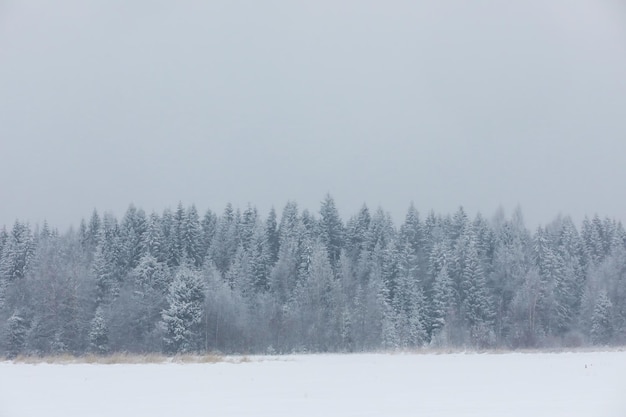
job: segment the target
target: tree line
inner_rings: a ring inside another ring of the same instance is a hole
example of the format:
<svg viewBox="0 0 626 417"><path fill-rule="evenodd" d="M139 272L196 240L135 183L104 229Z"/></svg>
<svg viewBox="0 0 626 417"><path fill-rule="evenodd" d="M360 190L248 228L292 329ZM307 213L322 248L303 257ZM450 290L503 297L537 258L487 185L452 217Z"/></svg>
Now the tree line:
<svg viewBox="0 0 626 417"><path fill-rule="evenodd" d="M621 222L597 216L584 220L579 230L570 218L561 216L532 232L526 228L519 208L509 219L500 211L489 221L479 214L472 218L461 208L451 215L428 214L423 220L412 204L399 228L382 208L372 211L365 205L344 223L331 196L325 196L318 214L299 209L295 202L286 203L279 219L274 208L263 218L251 204L242 211L229 204L220 215L209 210L201 217L194 205L149 214L131 205L122 219L95 211L76 228L62 233L46 224L33 228L20 221L0 232L0 350L5 356L126 352L183 352L266 353L360 351L424 347L517 348L623 344L626 340L626 234Z"/></svg>

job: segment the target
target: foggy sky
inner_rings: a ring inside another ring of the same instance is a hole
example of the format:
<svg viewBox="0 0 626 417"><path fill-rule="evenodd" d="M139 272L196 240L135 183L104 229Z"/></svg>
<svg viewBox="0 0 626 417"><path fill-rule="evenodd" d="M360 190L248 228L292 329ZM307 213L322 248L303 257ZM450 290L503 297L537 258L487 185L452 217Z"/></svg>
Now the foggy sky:
<svg viewBox="0 0 626 417"><path fill-rule="evenodd" d="M575 221L596 213L626 220L626 8L619 0L439 1L160 1L4 0L0 2L0 224L11 225L16 218L36 224L44 219L63 230L97 209L123 215L130 202L149 211L195 203L201 212L209 208L220 213L228 201L241 208L251 201L265 214L273 204L280 211L289 198L316 213L326 192L332 194L345 219L366 202L372 210L380 204L400 222L412 200L424 217L430 209L449 214L462 205L471 213L480 211L489 218L500 205L509 213L519 204L530 227L549 222L559 213L572 215Z"/></svg>

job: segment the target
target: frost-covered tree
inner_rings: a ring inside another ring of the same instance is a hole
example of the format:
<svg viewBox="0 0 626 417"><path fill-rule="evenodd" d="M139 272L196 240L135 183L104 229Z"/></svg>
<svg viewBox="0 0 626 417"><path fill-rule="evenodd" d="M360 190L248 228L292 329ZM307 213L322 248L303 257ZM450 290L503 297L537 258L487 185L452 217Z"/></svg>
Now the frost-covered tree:
<svg viewBox="0 0 626 417"><path fill-rule="evenodd" d="M530 236L524 225L521 212L519 207L510 219L506 219L503 212L498 213L494 218L493 233L493 254L491 264L491 272L487 277L488 286L492 289L494 304L496 337L501 342L508 338L515 339L517 344L526 330L517 320L526 323L522 316L526 317L519 310L513 311L512 303L523 284L529 270L532 266L532 249ZM512 317L517 314L521 314L516 318Z"/></svg>
<svg viewBox="0 0 626 417"><path fill-rule="evenodd" d="M278 259L280 240L277 222L277 217L275 209L272 207L269 213L265 223L265 240L266 254L270 267L274 266Z"/></svg>
<svg viewBox="0 0 626 417"><path fill-rule="evenodd" d="M101 354L109 353L109 330L101 307L98 307L92 320L91 320L88 338L89 338L89 350L94 353Z"/></svg>
<svg viewBox="0 0 626 417"><path fill-rule="evenodd" d="M434 282L430 316L430 330L431 336L437 335L447 325L454 310L454 297L452 285L447 269L446 264L443 264L436 276Z"/></svg>
<svg viewBox="0 0 626 417"><path fill-rule="evenodd" d="M340 334L340 316L337 306L336 287L331 265L325 245L318 243L313 246L311 257L311 264L306 276L296 290L296 304L299 311L300 333L299 337L312 349L318 351L325 351L332 350L339 344Z"/></svg>
<svg viewBox="0 0 626 417"><path fill-rule="evenodd" d="M605 345L610 343L612 339L614 330L613 319L612 314L613 306L605 291L602 291L599 296L596 302L591 322L591 338L593 343L599 345Z"/></svg>
<svg viewBox="0 0 626 417"><path fill-rule="evenodd" d="M211 259L221 274L225 275L229 268L238 248L238 235L237 237L238 226L232 205L228 203L223 214L218 220L216 229L210 249L210 255Z"/></svg>
<svg viewBox="0 0 626 417"><path fill-rule="evenodd" d="M623 343L626 326L626 232L619 222L597 216L585 220L579 230L569 218L560 216L532 234L526 229L519 209L508 220L501 211L490 222L479 214L471 220L462 208L451 215L430 213L422 221L412 204L398 230L389 214L380 209L371 213L365 205L344 224L328 195L317 216L289 201L283 210L278 226L274 209L263 222L252 204L241 211L228 204L219 218L209 209L200 221L194 206L144 215L142 210L131 205L120 221L109 212L100 216L96 211L76 229L61 233L45 223L33 229L18 221L12 230L0 229L0 329L4 337L14 311L28 326L20 352L43 354L66 352L83 353L93 348L89 334L97 311L106 319L109 351L145 352L166 349L171 352L213 348L228 352L287 352L295 350L370 350L416 346L428 342L438 346L459 345L521 347ZM194 275L200 290L194 302L186 305L181 294L194 292L180 274ZM8 338L0 340L5 352Z"/></svg>
<svg viewBox="0 0 626 417"><path fill-rule="evenodd" d="M463 292L463 302L462 307L464 315L470 334L473 343L479 346L493 345L495 336L492 328L494 316L491 297L488 290L475 246L470 244L463 272L462 290Z"/></svg>
<svg viewBox="0 0 626 417"><path fill-rule="evenodd" d="M123 218L119 228L119 242L122 267L128 269L134 268L138 263L143 253L144 245L143 246L144 235L146 231L147 221L145 213L142 209L138 209L131 204Z"/></svg>
<svg viewBox="0 0 626 417"><path fill-rule="evenodd" d="M34 247L33 236L29 226L26 224L16 221L11 232L5 239L0 257L0 280L5 280L10 283L23 278L26 273L34 251Z"/></svg>
<svg viewBox="0 0 626 417"><path fill-rule="evenodd" d="M146 253L140 260L137 266L130 272L130 275L133 279L136 290L145 291L149 289L154 289L165 292L169 285L170 281L170 275L168 267L164 262L160 262L153 255Z"/></svg>
<svg viewBox="0 0 626 417"><path fill-rule="evenodd" d="M252 297L254 292L254 284L248 252L244 249L243 245L240 245L235 255L231 266L227 272L225 277L227 282L232 289L237 291L246 297Z"/></svg>
<svg viewBox="0 0 626 417"><path fill-rule="evenodd" d="M166 246L164 240L161 220L158 214L153 212L148 218L147 223L146 230L143 235L142 244L142 251L145 257L146 254L162 262L166 262L167 258L167 251L164 250Z"/></svg>
<svg viewBox="0 0 626 417"><path fill-rule="evenodd" d="M413 203L411 203L408 210L403 224L400 229L400 238L409 245L411 251L414 256L417 256L423 244L421 225L419 218L419 214Z"/></svg>
<svg viewBox="0 0 626 417"><path fill-rule="evenodd" d="M356 263L362 251L366 249L365 244L371 220L371 216L368 207L364 204L359 211L359 213L348 220L345 230L345 250L348 256Z"/></svg>
<svg viewBox="0 0 626 417"><path fill-rule="evenodd" d="M162 319L165 332L164 341L166 351L172 353L181 353L195 351L201 347L200 334L200 326L203 316L203 305L205 297L204 284L199 274L182 266L177 272L169 288L167 299L168 306L162 313Z"/></svg>
<svg viewBox="0 0 626 417"><path fill-rule="evenodd" d="M114 298L118 295L120 286L120 279L112 250L103 238L97 247L92 265L92 269L96 284L96 302L99 303L107 302Z"/></svg>
<svg viewBox="0 0 626 417"><path fill-rule="evenodd" d="M321 241L326 248L331 264L335 269L338 263L341 251L344 245L344 227L334 201L330 195L327 195L322 203L320 210L319 233Z"/></svg>
<svg viewBox="0 0 626 417"><path fill-rule="evenodd" d="M183 259L191 265L197 268L201 266L203 262L202 237L202 228L197 210L195 205L191 205L186 211L181 228L181 236L180 234L182 254Z"/></svg>
<svg viewBox="0 0 626 417"><path fill-rule="evenodd" d="M266 249L266 242L263 228L259 225L253 236L249 252L249 257L251 278L254 288L257 292L266 292L269 288L269 275L271 268L268 251Z"/></svg>
<svg viewBox="0 0 626 417"><path fill-rule="evenodd" d="M258 214L257 209L250 204L248 204L242 215L242 219L240 233L240 240L244 250L249 251L253 243L254 236L258 226Z"/></svg>
<svg viewBox="0 0 626 417"><path fill-rule="evenodd" d="M201 222L202 234L202 253L203 261L205 262L211 246L211 244L215 235L217 224L217 215L209 209L206 212Z"/></svg>
<svg viewBox="0 0 626 417"><path fill-rule="evenodd" d="M7 321L5 340L6 340L6 350L9 357L15 357L22 352L25 344L28 327L25 319L18 313L15 311Z"/></svg>
<svg viewBox="0 0 626 417"><path fill-rule="evenodd" d="M427 337L426 328L426 302L423 291L419 281L418 272L417 257L411 244L406 240L400 249L399 254L398 272L394 294L391 304L393 308L397 336L399 344L404 347L414 347L419 346L426 342Z"/></svg>

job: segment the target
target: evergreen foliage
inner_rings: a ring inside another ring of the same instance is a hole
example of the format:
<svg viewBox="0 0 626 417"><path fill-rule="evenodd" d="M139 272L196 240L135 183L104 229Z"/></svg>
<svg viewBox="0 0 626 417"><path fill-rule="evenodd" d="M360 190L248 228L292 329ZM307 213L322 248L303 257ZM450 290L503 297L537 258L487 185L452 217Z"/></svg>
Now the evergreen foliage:
<svg viewBox="0 0 626 417"><path fill-rule="evenodd" d="M410 349L426 345L477 347L531 347L590 344L608 345L626 343L626 232L619 222L597 216L583 221L579 230L569 218L561 216L532 233L525 227L519 208L508 220L501 211L489 220L479 214L472 219L462 207L452 215L429 214L422 220L412 203L398 228L382 208L371 212L365 205L344 223L331 196L324 197L318 215L288 201L279 219L273 208L264 219L252 204L241 211L228 204L220 216L209 210L201 219L194 205L146 215L142 209L130 206L121 220L96 211L75 231L59 232L45 223L33 229L18 220L11 229L0 228L0 352L6 355L129 351L134 352L164 351L170 353L219 350L225 352L357 351L381 349Z"/></svg>
<svg viewBox="0 0 626 417"><path fill-rule="evenodd" d="M200 326L203 315L203 305L205 297L204 284L199 274L183 266L177 272L169 287L167 297L168 307L163 311L162 316L165 333L164 339L166 350L172 353L183 353L196 351L200 346Z"/></svg>
<svg viewBox="0 0 626 417"><path fill-rule="evenodd" d="M611 302L606 293L603 290L600 294L596 303L591 321L591 339L594 344L605 345L610 342L614 332L612 316L612 311L613 307Z"/></svg>
<svg viewBox="0 0 626 417"><path fill-rule="evenodd" d="M88 338L89 338L89 348L91 352L99 354L106 354L109 350L109 330L104 317L102 309L99 307L96 311L94 317L91 322Z"/></svg>

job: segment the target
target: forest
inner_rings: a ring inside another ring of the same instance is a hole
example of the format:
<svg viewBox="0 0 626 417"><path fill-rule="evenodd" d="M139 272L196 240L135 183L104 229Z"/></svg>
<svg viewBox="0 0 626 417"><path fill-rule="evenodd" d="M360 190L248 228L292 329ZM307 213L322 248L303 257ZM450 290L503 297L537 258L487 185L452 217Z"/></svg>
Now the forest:
<svg viewBox="0 0 626 417"><path fill-rule="evenodd" d="M61 232L46 223L34 226L18 221L0 231L0 352L3 356L72 354L221 352L232 353L353 352L427 348L506 349L623 345L626 341L626 233L620 221L597 216L584 219L578 228L569 217L561 216L531 231L526 228L520 208L508 217L500 210L490 220L479 214L471 218L462 207L450 215L431 212L422 218L412 203L399 226L383 209L370 210L366 205L344 222L331 195L326 195L317 214L299 208L296 202L287 202L279 216L273 208L263 217L252 204L241 210L228 204L221 214L208 210L202 216L192 204L149 214L131 204L122 218L95 211L77 227Z"/></svg>

